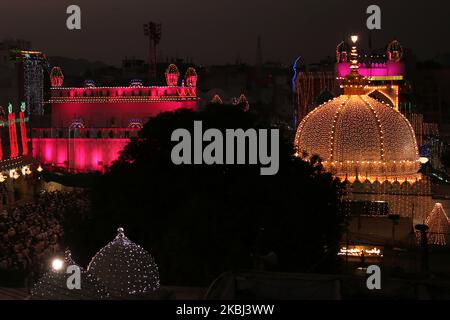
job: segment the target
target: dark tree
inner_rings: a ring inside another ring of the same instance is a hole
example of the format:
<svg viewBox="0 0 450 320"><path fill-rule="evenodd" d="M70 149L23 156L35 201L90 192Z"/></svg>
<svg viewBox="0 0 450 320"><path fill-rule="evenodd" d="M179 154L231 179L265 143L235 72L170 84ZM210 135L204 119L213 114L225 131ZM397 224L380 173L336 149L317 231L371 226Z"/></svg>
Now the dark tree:
<svg viewBox="0 0 450 320"><path fill-rule="evenodd" d="M442 164L445 168L446 171L449 171L450 167L450 147L448 146L446 146L443 152L442 152L440 160L441 160Z"/></svg>
<svg viewBox="0 0 450 320"><path fill-rule="evenodd" d="M115 235L115 231L119 225L123 226L129 238L140 244L154 255L160 268L162 283L182 285L206 285L224 271L242 268L253 268L261 258L271 252L276 254L278 263L265 266L273 270L291 272L333 272L337 265L337 250L344 219L339 209L339 201L342 191L342 185L329 174L324 172L320 161L305 162L293 156L294 150L290 140L282 140L280 144L280 170L276 176L260 176L260 165L187 165L175 166L171 160L171 152L175 143L170 141L174 129L185 128L193 132L193 120L203 120L203 129L212 128L223 130L227 128L267 128L264 124L257 121L254 115L235 106L215 105L198 112L180 110L173 113L164 113L148 121L140 133L140 137L130 142L106 175L98 179L93 191L93 214L83 233L83 238L71 241L78 247L72 250L83 254L84 262Z"/></svg>

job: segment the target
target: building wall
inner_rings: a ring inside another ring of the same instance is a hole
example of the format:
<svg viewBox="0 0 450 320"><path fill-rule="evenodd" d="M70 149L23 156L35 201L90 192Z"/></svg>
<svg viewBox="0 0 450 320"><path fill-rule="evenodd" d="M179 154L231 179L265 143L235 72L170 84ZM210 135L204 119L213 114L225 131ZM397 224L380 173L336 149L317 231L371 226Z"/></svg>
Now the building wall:
<svg viewBox="0 0 450 320"><path fill-rule="evenodd" d="M99 139L77 138L73 139L61 138L37 138L33 140L33 155L41 162L45 164L52 164L59 167L68 167L77 171L103 171L106 166L111 165L113 161L117 159L121 150L123 150L130 140L128 139Z"/></svg>
<svg viewBox="0 0 450 320"><path fill-rule="evenodd" d="M421 180L413 183L400 182L388 183L372 183L368 182L360 183L354 183L348 187L347 199L355 201L384 202L388 203L388 214L397 214L405 218L410 218L413 224L422 224L428 215L434 208L436 201L432 198L431 182L427 177L423 176Z"/></svg>
<svg viewBox="0 0 450 320"><path fill-rule="evenodd" d="M389 207L389 214L398 214L402 217L406 218L410 218L414 225L418 224L422 224L428 215L433 209L437 201L433 200L431 195L407 195L397 194L399 195L391 194L369 194L353 193L351 196L351 200L358 201L380 201L387 202Z"/></svg>
<svg viewBox="0 0 450 320"><path fill-rule="evenodd" d="M131 119L139 119L144 120L150 117L155 117L160 113L174 111L181 108L195 109L197 105L197 100L191 101L167 101L144 103L131 102L113 103L56 103L52 104L52 128L66 128L70 127L74 119L83 119L85 127L98 127L100 128L115 127L127 128Z"/></svg>

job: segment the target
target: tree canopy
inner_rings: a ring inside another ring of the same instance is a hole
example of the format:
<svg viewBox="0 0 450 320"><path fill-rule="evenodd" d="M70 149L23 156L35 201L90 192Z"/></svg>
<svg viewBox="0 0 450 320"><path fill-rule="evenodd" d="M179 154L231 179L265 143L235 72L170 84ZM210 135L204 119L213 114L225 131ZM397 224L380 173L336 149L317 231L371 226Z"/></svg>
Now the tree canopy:
<svg viewBox="0 0 450 320"><path fill-rule="evenodd" d="M118 226L123 226L128 237L148 250L154 257L159 266L162 284L207 285L224 271L264 267L269 270L292 272L332 272L337 266L337 252L343 226L344 218L339 209L339 201L343 189L340 182L324 171L318 159L313 157L310 163L295 157L291 139L281 139L280 144L280 162L278 175L260 176L260 165L174 165L171 160L171 151L176 143L171 141L171 134L175 129L182 128L192 131L194 120L202 120L204 128L230 129L269 128L253 114L237 106L229 105L211 105L200 111L182 110L161 114L146 123L138 138L131 141L122 152L120 157L104 176L97 179L92 191L93 209L92 218L81 226L85 231L68 237L68 244L72 246L72 251L80 256L80 261L85 261L101 247L113 238Z"/></svg>

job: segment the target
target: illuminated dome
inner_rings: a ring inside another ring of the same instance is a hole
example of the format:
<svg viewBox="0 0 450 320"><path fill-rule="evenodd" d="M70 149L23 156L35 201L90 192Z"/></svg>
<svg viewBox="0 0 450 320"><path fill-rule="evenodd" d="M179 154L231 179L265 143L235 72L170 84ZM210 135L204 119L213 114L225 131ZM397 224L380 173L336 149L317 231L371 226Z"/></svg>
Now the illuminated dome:
<svg viewBox="0 0 450 320"><path fill-rule="evenodd" d="M76 265L76 264L71 257L70 251L67 251L64 260L60 259L54 259L61 261L56 270L54 267L42 276L36 284L34 284L31 290L31 299L36 300L99 300L108 299L109 295L105 288L99 279L82 268ZM73 271L67 273L66 271L69 266L77 266L80 270L80 289L69 289L67 283L73 283L71 278ZM55 261L53 264L56 266Z"/></svg>
<svg viewBox="0 0 450 320"><path fill-rule="evenodd" d="M99 251L92 259L88 267L88 272L98 277L106 287L112 298L132 298L146 296L152 294L160 287L158 267L155 263L153 258L148 252L138 245L129 240L125 235L123 229L119 228L116 238Z"/></svg>
<svg viewBox="0 0 450 320"><path fill-rule="evenodd" d="M299 125L295 140L295 144L299 153L305 152L309 155L319 155L324 161L325 168L341 178L351 180L363 180L368 179L374 181L415 180L421 176L417 174L420 165L417 144L413 128L405 117L398 111L364 94L344 94L320 106L307 115Z"/></svg>

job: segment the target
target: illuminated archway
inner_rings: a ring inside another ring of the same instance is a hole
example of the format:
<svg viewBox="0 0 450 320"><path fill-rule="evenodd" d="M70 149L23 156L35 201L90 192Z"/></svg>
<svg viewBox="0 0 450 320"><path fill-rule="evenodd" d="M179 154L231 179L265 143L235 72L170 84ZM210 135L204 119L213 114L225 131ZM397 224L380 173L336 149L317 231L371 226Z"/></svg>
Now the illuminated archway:
<svg viewBox="0 0 450 320"><path fill-rule="evenodd" d="M81 129L85 128L84 122L83 119L74 119L71 124L70 127L70 129Z"/></svg>
<svg viewBox="0 0 450 320"><path fill-rule="evenodd" d="M378 88L369 88L369 90L366 94L377 100L381 102L383 102L391 106L397 110L399 105L398 86L386 86L388 87Z"/></svg>

